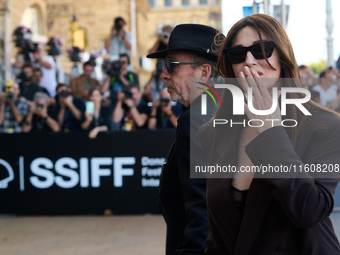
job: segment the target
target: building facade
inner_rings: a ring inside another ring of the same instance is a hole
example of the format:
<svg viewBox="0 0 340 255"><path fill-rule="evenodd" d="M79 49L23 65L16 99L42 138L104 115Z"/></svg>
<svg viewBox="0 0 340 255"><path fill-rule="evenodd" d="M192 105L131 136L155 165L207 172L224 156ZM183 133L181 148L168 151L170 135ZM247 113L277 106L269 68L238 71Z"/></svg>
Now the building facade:
<svg viewBox="0 0 340 255"><path fill-rule="evenodd" d="M156 40L157 36L163 25L170 25L174 26L181 23L197 23L209 25L221 30L221 6L219 0L95 0L0 0L1 1L7 1L10 14L10 24L6 24L6 28L12 31L19 25L23 25L32 29L34 33L33 40L40 42L46 42L48 38L55 35L59 35L64 40L63 51L63 56L60 57L65 72L69 71L72 65L68 58L67 51L74 43L87 52L103 49L105 40L109 35L115 17L120 16L124 18L127 24L126 29L131 32L133 38L132 47L132 63L134 70L140 75L141 85L144 85L150 74L150 70L146 70L140 66L140 59L145 56ZM17 50L12 42L10 55L13 62ZM71 22L72 16L76 18L77 24L76 28L71 26Z"/></svg>

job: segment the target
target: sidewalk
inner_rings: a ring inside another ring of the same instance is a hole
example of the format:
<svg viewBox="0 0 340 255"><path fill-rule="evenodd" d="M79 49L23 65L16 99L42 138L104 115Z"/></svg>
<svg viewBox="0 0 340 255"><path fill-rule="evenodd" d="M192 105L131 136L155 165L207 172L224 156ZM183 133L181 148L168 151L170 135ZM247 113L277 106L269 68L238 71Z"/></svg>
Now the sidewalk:
<svg viewBox="0 0 340 255"><path fill-rule="evenodd" d="M18 217L0 218L0 255L92 255L96 254L107 255L160 255L164 254L165 240L165 224L163 218L158 215L145 215L143 216L112 216L108 217L100 216L93 216L45 217Z"/></svg>
<svg viewBox="0 0 340 255"><path fill-rule="evenodd" d="M165 254L164 250L165 244L165 224L161 215L144 215L142 216L111 216L107 217L101 216L33 217L8 217L0 218L0 255L93 255L97 254L104 255L161 255ZM334 212L331 216L337 234L340 238L340 212Z"/></svg>

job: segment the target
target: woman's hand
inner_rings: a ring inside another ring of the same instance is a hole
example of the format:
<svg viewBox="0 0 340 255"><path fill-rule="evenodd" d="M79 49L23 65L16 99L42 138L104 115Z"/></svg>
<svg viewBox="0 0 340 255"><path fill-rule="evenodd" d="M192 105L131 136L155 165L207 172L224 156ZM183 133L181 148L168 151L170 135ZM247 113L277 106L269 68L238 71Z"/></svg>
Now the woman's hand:
<svg viewBox="0 0 340 255"><path fill-rule="evenodd" d="M269 83L273 81L270 79L261 78L259 74L253 69L251 69L246 65L240 73L238 81L245 94L247 98L247 103L244 104L245 108L245 112L249 120L255 119L260 121L252 121L251 125L257 127L253 127L258 134L274 126L280 126L282 121L281 117L281 113L278 102L278 98L280 97L281 91L277 91L276 99L275 97L276 102L273 102L273 98L269 91L272 90L274 94L274 98L276 93L271 89L275 86ZM277 107L273 113L266 115L258 115L251 112L249 106L249 101L252 101L252 105L254 109L263 111L271 109L273 104L277 103ZM248 88L252 88L252 94L248 96Z"/></svg>
<svg viewBox="0 0 340 255"><path fill-rule="evenodd" d="M89 134L89 138L91 139L95 139L97 136L99 132L99 128L97 127L96 127L90 131Z"/></svg>

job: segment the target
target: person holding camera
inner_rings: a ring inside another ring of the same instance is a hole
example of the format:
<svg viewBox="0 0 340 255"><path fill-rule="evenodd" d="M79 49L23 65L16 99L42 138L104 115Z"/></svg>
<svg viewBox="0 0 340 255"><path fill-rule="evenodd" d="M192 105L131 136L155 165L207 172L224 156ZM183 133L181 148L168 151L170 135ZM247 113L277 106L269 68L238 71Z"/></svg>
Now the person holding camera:
<svg viewBox="0 0 340 255"><path fill-rule="evenodd" d="M148 54L149 54L163 50L165 50L166 49L169 42L169 40L171 33L173 29L173 27L169 25L165 25L167 26L163 26L162 31L163 32L159 33L157 41L155 43L149 51Z"/></svg>
<svg viewBox="0 0 340 255"><path fill-rule="evenodd" d="M68 87L62 83L57 84L56 93L57 91L56 102L57 102L55 108L57 115L58 122L63 132L68 132L77 130L81 130L81 123L84 121L85 105L83 100L78 98L74 98L71 93Z"/></svg>
<svg viewBox="0 0 340 255"><path fill-rule="evenodd" d="M121 54L118 61L113 62L109 67L107 72L108 76L104 82L101 88L101 92L104 93L109 90L111 99L111 108L114 109L117 101L117 92L121 90L128 89L132 87L136 87L139 89L140 85L139 84L139 80L137 74L132 72L128 71L128 66L130 63L130 57L126 54Z"/></svg>
<svg viewBox="0 0 340 255"><path fill-rule="evenodd" d="M25 100L19 97L20 91L19 85L12 80L9 80L5 85L5 92L0 95L0 133L21 133L23 132L22 128L22 124L25 118L28 113L28 105Z"/></svg>
<svg viewBox="0 0 340 255"><path fill-rule="evenodd" d="M152 94L152 101L159 97L160 93L160 92L164 87L165 89L165 84L164 80L162 80L160 76L163 70L163 65L164 59L160 58L158 58L156 64L156 69L153 71L149 80L145 87L144 92L146 94ZM155 52L161 51L166 49L169 42L169 40L173 27L169 25L167 25L162 28L162 32L158 35L158 39L149 51L148 54L151 54Z"/></svg>
<svg viewBox="0 0 340 255"><path fill-rule="evenodd" d="M81 129L89 131L89 138L92 139L96 138L99 132L105 132L111 130L111 115L109 107L103 106L102 103L103 98L100 91L100 87L95 87L89 90L89 100L91 101L86 102L86 110L85 115L86 119L81 125Z"/></svg>
<svg viewBox="0 0 340 255"><path fill-rule="evenodd" d="M95 67L94 63L92 61L88 61L83 64L83 74L79 76L72 79L71 79L69 87L70 87L73 96L78 98L82 98L83 100L87 100L89 95L89 90L99 85L99 81L90 77Z"/></svg>
<svg viewBox="0 0 340 255"><path fill-rule="evenodd" d="M124 53L130 55L131 45L131 34L124 29L126 23L122 17L118 17L116 18L115 18L113 26L112 26L110 34L108 38L105 42L105 48L108 52L111 58L117 58L120 54Z"/></svg>
<svg viewBox="0 0 340 255"><path fill-rule="evenodd" d="M164 80L161 78L161 74L163 70L163 62L159 61L156 65L156 69L152 72L149 80L145 86L144 89L144 94L145 96L149 96L150 94L151 102L153 101L160 96L160 91L166 87Z"/></svg>
<svg viewBox="0 0 340 255"><path fill-rule="evenodd" d="M29 112L23 124L23 132L39 132L48 131L59 132L60 128L59 124L56 118L56 115L52 109L48 106L50 102L50 97L45 93L41 92L37 92L34 96L34 102L29 102Z"/></svg>
<svg viewBox="0 0 340 255"><path fill-rule="evenodd" d="M141 100L141 93L137 87L132 87L122 91L118 91L118 100L115 108L113 114L113 123L121 123L121 130L128 131L134 131L147 128L147 120L150 112L150 108L145 102Z"/></svg>
<svg viewBox="0 0 340 255"><path fill-rule="evenodd" d="M41 92L42 90L39 85L33 82L33 67L30 63L26 63L22 66L22 70L21 72L17 77L17 81L19 82L20 92L21 90L20 96L24 97L25 98L29 101L33 101L35 93L37 92Z"/></svg>
<svg viewBox="0 0 340 255"><path fill-rule="evenodd" d="M337 110L340 106L340 92L337 84L336 83L338 71L332 67L328 67L327 69L321 72L319 76L319 80L320 84L317 85L312 88L312 90L320 93L321 105L328 108L333 110Z"/></svg>
<svg viewBox="0 0 340 255"><path fill-rule="evenodd" d="M55 89L57 84L56 80L55 69L55 64L54 59L50 56L43 56L43 54L39 46L36 46L36 47L33 52L33 59L31 63L34 68L40 68L42 71L43 75L40 84L37 84L41 87L46 89L51 97L54 97L56 94ZM21 58L23 49L19 47L16 57L15 64L16 67L21 68L25 65L25 60Z"/></svg>
<svg viewBox="0 0 340 255"><path fill-rule="evenodd" d="M157 129L177 128L177 122L178 116L180 116L183 110L183 105L178 102L170 102L170 95L167 91L167 88L163 88L160 93L160 98L156 98L153 103L153 107L150 114L148 122L148 129Z"/></svg>
<svg viewBox="0 0 340 255"><path fill-rule="evenodd" d="M32 82L34 82L36 84L40 84L43 74L41 69L39 68L34 68L33 71ZM41 91L49 96L49 106L55 105L56 101L55 97L51 97L48 92L47 89L40 87Z"/></svg>

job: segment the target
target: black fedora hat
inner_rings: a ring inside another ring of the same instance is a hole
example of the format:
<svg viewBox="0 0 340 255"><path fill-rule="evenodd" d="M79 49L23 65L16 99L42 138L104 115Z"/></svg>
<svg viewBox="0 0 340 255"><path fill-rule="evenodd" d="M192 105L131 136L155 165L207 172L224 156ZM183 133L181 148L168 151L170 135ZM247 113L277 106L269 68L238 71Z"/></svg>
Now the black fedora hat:
<svg viewBox="0 0 340 255"><path fill-rule="evenodd" d="M168 45L167 49L163 50L147 55L147 58L165 58L168 51L187 51L192 52L200 56L217 61L219 53L214 42L215 35L219 33L219 31L211 27L203 25L197 24L180 24L175 27L170 36ZM224 37L221 33L222 39Z"/></svg>

